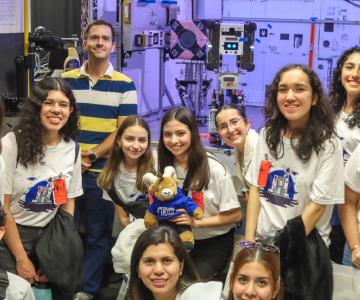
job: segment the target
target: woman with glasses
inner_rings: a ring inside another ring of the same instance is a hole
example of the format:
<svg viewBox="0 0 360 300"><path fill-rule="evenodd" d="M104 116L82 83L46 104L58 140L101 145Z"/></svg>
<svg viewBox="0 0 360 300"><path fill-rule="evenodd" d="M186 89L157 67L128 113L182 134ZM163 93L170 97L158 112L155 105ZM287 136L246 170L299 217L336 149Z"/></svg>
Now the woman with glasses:
<svg viewBox="0 0 360 300"><path fill-rule="evenodd" d="M251 242L241 242L240 245L243 249L238 253L235 259L233 270L230 277L230 291L227 300L243 300L247 299L262 300L269 300L274 299L278 300L282 299L281 294L280 266L279 249L274 246L262 245L261 243Z"/></svg>
<svg viewBox="0 0 360 300"><path fill-rule="evenodd" d="M240 184L239 189L243 195L243 199L247 200L250 186L245 180L245 175L251 161L252 156L257 144L258 139L258 135L254 129L251 129L251 124L246 115L245 107L232 104L225 104L216 114L215 118L217 130L225 144L235 147L236 163L236 169Z"/></svg>
<svg viewBox="0 0 360 300"><path fill-rule="evenodd" d="M265 107L265 117L266 123L259 135L259 141L246 178L251 184L247 209L246 220L245 240L253 241L260 240L272 243L277 232L282 232L280 249L290 249L292 242L304 241L305 244L313 233L320 237L314 241L321 243L315 249L325 249L324 254L321 259L327 271L330 263L327 248L330 242L329 235L331 229L330 222L334 204L342 203L344 198L342 150L341 144L335 133L335 126L331 108L323 92L321 82L314 71L303 65L294 64L283 67L275 76L270 86ZM300 264L308 258L312 262L321 262L312 256L299 256L296 261L287 259L293 255L282 251L282 269L287 264ZM287 283L285 279L292 274L284 272L284 279L285 289ZM292 232L293 222L297 229ZM303 249L291 248L295 251Z"/></svg>
<svg viewBox="0 0 360 300"><path fill-rule="evenodd" d="M246 212L246 202L247 202L250 185L244 178L249 166L258 141L258 133L253 129L251 129L251 124L246 115L245 107L234 104L226 104L215 114L215 119L217 130L224 143L234 147L235 151L235 160L236 172L238 181L235 184L237 191L241 195L240 199L241 203L243 216L245 216ZM243 236L245 232L245 217L243 217L241 223L239 232Z"/></svg>

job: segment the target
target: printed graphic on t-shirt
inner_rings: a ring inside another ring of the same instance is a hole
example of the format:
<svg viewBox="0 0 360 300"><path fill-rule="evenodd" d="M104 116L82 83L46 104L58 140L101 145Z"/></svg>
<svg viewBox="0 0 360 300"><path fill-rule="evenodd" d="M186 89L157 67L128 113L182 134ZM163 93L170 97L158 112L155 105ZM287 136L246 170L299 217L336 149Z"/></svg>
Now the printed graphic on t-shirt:
<svg viewBox="0 0 360 300"><path fill-rule="evenodd" d="M20 206L30 211L35 212L53 211L56 207L54 203L53 192L53 187L52 180L50 179L37 182L37 177L28 177L27 180L29 181L36 182L35 184L30 186L28 190L24 195L19 201Z"/></svg>
<svg viewBox="0 0 360 300"><path fill-rule="evenodd" d="M293 199L296 193L295 188L295 184L292 176L296 176L298 174L295 172L291 172L289 169L285 171L283 170L277 170L270 172L268 178L266 187L262 188L261 194L266 200L275 205L284 207L297 205L298 201Z"/></svg>

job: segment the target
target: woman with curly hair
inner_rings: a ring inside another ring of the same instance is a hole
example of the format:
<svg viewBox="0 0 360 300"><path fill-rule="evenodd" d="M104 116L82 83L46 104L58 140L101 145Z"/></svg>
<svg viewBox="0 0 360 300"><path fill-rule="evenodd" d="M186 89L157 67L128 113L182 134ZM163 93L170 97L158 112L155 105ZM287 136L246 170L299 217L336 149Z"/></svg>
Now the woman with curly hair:
<svg viewBox="0 0 360 300"><path fill-rule="evenodd" d="M283 67L275 76L269 90L265 107L265 127L260 132L258 145L246 176L251 185L247 209L246 220L245 240L250 241L261 240L267 244L275 242L281 248L282 274L286 286L291 267L295 264L294 260L289 261L289 257L296 257L299 264L306 265L308 260L317 263L326 269L321 276L331 278L331 266L327 248L329 244L330 222L334 204L342 203L344 198L342 151L341 143L336 135L333 115L329 103L324 94L320 80L314 71L303 65L294 64ZM315 244L316 251L297 256L292 251L309 249L307 243ZM313 290L314 286L307 286L304 282L305 290ZM331 293L332 288L330 283L326 288L327 292ZM301 242L299 248L295 249L293 245ZM312 274L318 281L318 274ZM321 260L315 258L319 253Z"/></svg>
<svg viewBox="0 0 360 300"><path fill-rule="evenodd" d="M344 162L346 163L348 159L354 151L360 142L360 47L356 46L349 49L344 52L337 61L337 65L333 72L333 77L329 97L334 111L336 115L336 128L344 149Z"/></svg>
<svg viewBox="0 0 360 300"><path fill-rule="evenodd" d="M333 109L336 115L336 128L344 149L343 154L344 164L346 164L349 158L354 152L356 148L360 143L360 47L356 46L345 51L339 58L336 67L333 72L333 79L331 85L330 98ZM334 214L332 220L333 229L331 237L332 237L331 251L333 259L339 263L343 262L344 264L351 265L352 261L351 257L353 252L360 256L360 250L345 244L345 237L346 235L348 241L352 239L353 232L351 224L356 224L354 214L356 209L351 203L346 201L345 205L339 207L340 218L345 232L345 236L339 221L337 210L334 210Z"/></svg>
<svg viewBox="0 0 360 300"><path fill-rule="evenodd" d="M68 84L61 79L53 78L45 78L34 86L32 93L25 103L19 125L11 132L2 137L2 153L6 166L4 208L7 216L5 228L6 232L4 238L0 243L0 254L1 268L19 275L31 283L48 280L37 267L34 255L33 248L44 229L52 220L60 207L72 215L74 211L74 198L82 194L80 155L74 139L78 132L78 112L74 96Z"/></svg>

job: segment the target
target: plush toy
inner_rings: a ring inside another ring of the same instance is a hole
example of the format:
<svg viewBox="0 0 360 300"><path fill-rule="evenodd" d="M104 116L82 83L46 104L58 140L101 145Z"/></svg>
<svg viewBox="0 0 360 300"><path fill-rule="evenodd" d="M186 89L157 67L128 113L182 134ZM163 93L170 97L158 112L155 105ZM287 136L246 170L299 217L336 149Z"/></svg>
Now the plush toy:
<svg viewBox="0 0 360 300"><path fill-rule="evenodd" d="M175 176L175 169L171 166L167 166L164 170L163 176L160 179L151 173L147 173L143 176L143 180L148 188L149 194L152 194L152 201L144 217L145 226L148 228L158 224L166 224L172 226L177 231L187 250L190 251L194 248L194 238L190 226L186 225L177 225L175 222L167 221L184 213L177 210L184 209L188 214L193 216L196 219L201 219L203 216L203 210L194 202L192 198L185 196L182 191L178 186L178 182Z"/></svg>

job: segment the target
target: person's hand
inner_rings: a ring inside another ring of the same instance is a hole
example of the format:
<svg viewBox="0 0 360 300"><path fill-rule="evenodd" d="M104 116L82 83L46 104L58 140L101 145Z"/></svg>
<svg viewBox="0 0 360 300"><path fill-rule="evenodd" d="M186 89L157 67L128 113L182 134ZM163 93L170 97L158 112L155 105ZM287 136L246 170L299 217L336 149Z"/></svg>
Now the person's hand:
<svg viewBox="0 0 360 300"><path fill-rule="evenodd" d="M193 217L188 214L187 214L186 210L182 209L178 209L177 212L183 212L182 214L170 220L178 225L187 225L191 227L196 228L197 226L196 221Z"/></svg>
<svg viewBox="0 0 360 300"><path fill-rule="evenodd" d="M42 271L42 270L39 269L37 273L38 279L37 277L37 282L47 282L49 281L47 277Z"/></svg>
<svg viewBox="0 0 360 300"><path fill-rule="evenodd" d="M88 155L89 157L89 152L87 151L82 151L81 154L81 168L82 172L88 171L92 164L91 161L90 162Z"/></svg>
<svg viewBox="0 0 360 300"><path fill-rule="evenodd" d="M352 250L352 262L353 266L357 267L355 268L360 268L360 247L358 247Z"/></svg>
<svg viewBox="0 0 360 300"><path fill-rule="evenodd" d="M35 270L35 268L33 264L30 259L26 256L26 257L20 259L16 261L16 268L18 275L22 277L28 281L32 284L34 281L38 281L38 276Z"/></svg>
<svg viewBox="0 0 360 300"><path fill-rule="evenodd" d="M244 192L244 200L246 204L248 201L249 196L249 192Z"/></svg>

